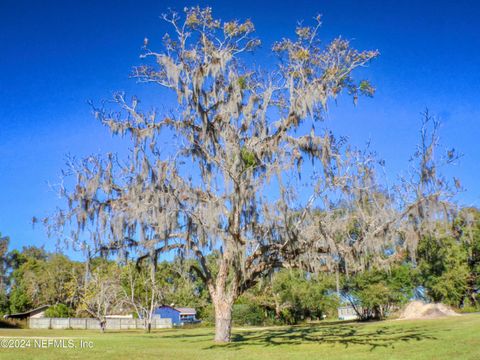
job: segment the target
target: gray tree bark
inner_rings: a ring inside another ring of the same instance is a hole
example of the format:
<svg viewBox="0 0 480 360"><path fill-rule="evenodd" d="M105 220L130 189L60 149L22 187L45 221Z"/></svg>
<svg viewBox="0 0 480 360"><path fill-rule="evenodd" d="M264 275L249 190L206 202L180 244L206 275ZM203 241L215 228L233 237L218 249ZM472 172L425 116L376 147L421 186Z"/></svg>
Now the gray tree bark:
<svg viewBox="0 0 480 360"><path fill-rule="evenodd" d="M230 342L231 338L232 318L233 301L227 298L223 297L219 297L213 300L215 312L215 342L223 343Z"/></svg>

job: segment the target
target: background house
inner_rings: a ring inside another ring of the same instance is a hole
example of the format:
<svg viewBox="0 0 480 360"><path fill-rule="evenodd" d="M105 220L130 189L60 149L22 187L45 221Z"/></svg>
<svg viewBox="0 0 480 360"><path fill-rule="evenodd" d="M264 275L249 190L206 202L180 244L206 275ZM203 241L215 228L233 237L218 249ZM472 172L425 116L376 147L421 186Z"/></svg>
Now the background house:
<svg viewBox="0 0 480 360"><path fill-rule="evenodd" d="M355 311L353 307L350 305L346 306L344 306L338 307L338 318L341 320L349 320L358 319L358 315Z"/></svg>
<svg viewBox="0 0 480 360"><path fill-rule="evenodd" d="M188 323L196 323L200 321L196 317L196 310L192 308L180 308L182 307L175 308L167 305L163 305L156 309L154 313L156 317L157 316L161 318L170 318L173 325L182 325Z"/></svg>
<svg viewBox="0 0 480 360"><path fill-rule="evenodd" d="M176 308L180 313L180 319L182 323L194 323L200 321L196 319L196 310L192 308Z"/></svg>
<svg viewBox="0 0 480 360"><path fill-rule="evenodd" d="M44 305L39 307L25 312L6 315L3 317L6 319L13 319L22 320L30 318L40 318L45 317L45 311L51 306L49 305Z"/></svg>

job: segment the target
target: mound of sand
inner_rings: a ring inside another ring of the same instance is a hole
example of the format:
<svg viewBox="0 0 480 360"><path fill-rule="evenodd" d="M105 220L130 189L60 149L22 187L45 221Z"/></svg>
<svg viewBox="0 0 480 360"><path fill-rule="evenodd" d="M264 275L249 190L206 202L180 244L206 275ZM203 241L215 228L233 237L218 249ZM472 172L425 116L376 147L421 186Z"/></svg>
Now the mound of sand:
<svg viewBox="0 0 480 360"><path fill-rule="evenodd" d="M438 303L427 304L420 301L413 301L408 304L400 314L399 320L416 319L433 319L441 317L452 316L458 316L460 315L444 304Z"/></svg>

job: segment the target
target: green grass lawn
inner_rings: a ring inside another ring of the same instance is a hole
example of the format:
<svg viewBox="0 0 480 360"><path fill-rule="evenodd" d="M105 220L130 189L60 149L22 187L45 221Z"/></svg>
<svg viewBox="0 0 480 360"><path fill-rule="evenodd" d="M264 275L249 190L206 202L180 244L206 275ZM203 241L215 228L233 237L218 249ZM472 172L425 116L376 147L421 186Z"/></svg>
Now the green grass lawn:
<svg viewBox="0 0 480 360"><path fill-rule="evenodd" d="M234 328L233 342L225 345L217 345L212 341L213 329L207 328L158 330L151 334L136 331L108 332L104 334L95 331L67 330L0 329L0 336L12 338L59 338L72 339L77 346L80 340L94 341L94 349L33 348L27 349L0 349L0 360L45 359L126 359L130 360L149 359L223 359L353 359L480 359L480 315L465 315L467 316L421 321L389 321L370 323L355 323L327 322L316 324L288 327L252 328Z"/></svg>

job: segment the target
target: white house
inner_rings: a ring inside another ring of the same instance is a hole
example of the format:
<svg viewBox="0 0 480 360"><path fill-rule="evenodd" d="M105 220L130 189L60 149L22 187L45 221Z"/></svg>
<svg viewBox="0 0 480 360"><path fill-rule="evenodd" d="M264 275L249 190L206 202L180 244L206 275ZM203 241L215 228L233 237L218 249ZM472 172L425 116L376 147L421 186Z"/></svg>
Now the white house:
<svg viewBox="0 0 480 360"><path fill-rule="evenodd" d="M347 305L349 306L342 306L338 308L338 318L341 320L349 320L358 319L358 316L354 309L351 305Z"/></svg>

